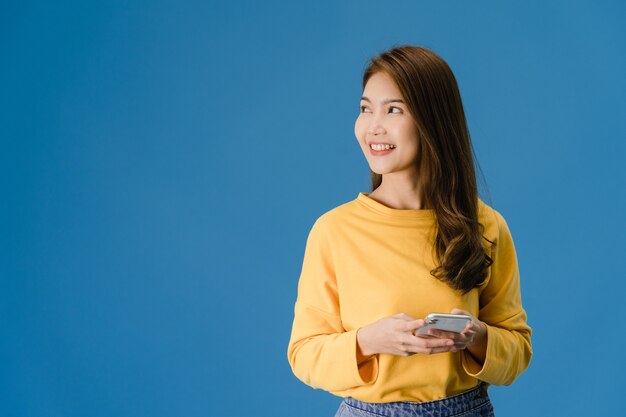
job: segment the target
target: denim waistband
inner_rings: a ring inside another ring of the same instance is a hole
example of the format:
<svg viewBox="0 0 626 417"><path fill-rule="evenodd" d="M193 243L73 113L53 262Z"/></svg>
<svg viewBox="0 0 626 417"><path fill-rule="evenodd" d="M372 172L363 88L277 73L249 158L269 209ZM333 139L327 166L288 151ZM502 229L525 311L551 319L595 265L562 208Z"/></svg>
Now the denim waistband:
<svg viewBox="0 0 626 417"><path fill-rule="evenodd" d="M375 403L364 402L350 397L345 398L344 402L348 405L355 408L383 416L421 416L426 415L440 417L452 416L472 410L486 403L490 402L487 392L487 387L485 383L480 383L477 387L459 394L441 399L427 402L407 402Z"/></svg>

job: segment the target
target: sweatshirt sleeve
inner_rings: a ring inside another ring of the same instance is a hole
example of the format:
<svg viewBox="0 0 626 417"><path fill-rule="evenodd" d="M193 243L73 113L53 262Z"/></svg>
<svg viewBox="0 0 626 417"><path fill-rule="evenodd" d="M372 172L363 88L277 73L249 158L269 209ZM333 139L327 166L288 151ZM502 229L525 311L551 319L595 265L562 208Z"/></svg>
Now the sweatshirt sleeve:
<svg viewBox="0 0 626 417"><path fill-rule="evenodd" d="M376 379L378 368L378 356L374 355L361 363L357 363L357 355L356 328L346 332L341 319L336 276L332 249L326 224L320 218L314 224L307 239L304 257L298 287L298 295L295 304L293 326L288 348L288 360L295 375L305 384L332 392L339 391L371 383Z"/></svg>
<svg viewBox="0 0 626 417"><path fill-rule="evenodd" d="M485 361L481 364L467 351L463 351L461 356L464 369L470 375L478 379L494 385L509 385L528 367L532 354L532 348L530 339L532 330L527 323L527 316L521 302L520 277L516 253L510 231L506 222L500 213L494 210L498 225L498 236L491 253L493 262L491 268L489 280L481 290L480 297L480 305L478 319L487 324L487 347Z"/></svg>

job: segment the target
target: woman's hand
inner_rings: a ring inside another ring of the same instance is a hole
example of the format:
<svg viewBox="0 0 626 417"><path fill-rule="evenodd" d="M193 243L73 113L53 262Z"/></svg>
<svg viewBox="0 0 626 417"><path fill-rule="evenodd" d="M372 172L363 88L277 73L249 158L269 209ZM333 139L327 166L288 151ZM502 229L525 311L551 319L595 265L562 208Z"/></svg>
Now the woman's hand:
<svg viewBox="0 0 626 417"><path fill-rule="evenodd" d="M486 324L479 320L470 313L460 309L456 309L451 310L451 314L460 314L470 316L472 319L461 333L448 332L434 329L429 330L428 334L437 338L443 338L447 340L453 340L458 350L468 349L473 356L481 362L483 362L485 358L487 343L487 329Z"/></svg>
<svg viewBox="0 0 626 417"><path fill-rule="evenodd" d="M360 357L365 357L379 353L384 353L403 356L408 356L418 353L429 354L456 351L455 341L452 337L444 336L433 338L425 338L416 336L412 333L417 329L426 325L423 319L415 319L402 313L382 319L358 330L357 335L357 345Z"/></svg>

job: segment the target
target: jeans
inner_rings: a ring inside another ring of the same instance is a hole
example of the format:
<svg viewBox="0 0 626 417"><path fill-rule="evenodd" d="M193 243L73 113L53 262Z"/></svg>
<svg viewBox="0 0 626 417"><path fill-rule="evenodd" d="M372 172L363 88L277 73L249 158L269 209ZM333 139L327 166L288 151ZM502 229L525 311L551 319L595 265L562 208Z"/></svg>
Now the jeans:
<svg viewBox="0 0 626 417"><path fill-rule="evenodd" d="M423 416L430 417L494 417L494 410L487 393L486 385L482 383L475 388L460 394L438 400L426 402L402 402L380 403L370 403L357 400L350 397L344 399L334 417L375 417L379 416L398 417L419 417Z"/></svg>

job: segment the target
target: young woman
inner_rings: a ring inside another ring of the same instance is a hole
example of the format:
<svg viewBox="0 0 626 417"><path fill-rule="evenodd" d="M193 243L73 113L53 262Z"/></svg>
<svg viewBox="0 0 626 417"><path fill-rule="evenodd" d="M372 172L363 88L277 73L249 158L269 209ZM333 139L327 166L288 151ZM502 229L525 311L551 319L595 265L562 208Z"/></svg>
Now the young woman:
<svg viewBox="0 0 626 417"><path fill-rule="evenodd" d="M490 384L508 385L528 367L532 355L531 332L521 301L518 265L512 237L503 216L478 198L471 142L455 77L443 59L428 49L404 45L385 52L371 60L364 73L360 112L355 124L355 135L372 171L372 190L321 215L312 226L306 244L287 357L294 373L302 382L345 398L335 416L488 416L494 413L486 390ZM427 335L417 334L429 313L463 314L472 318L460 333L430 329Z"/></svg>

